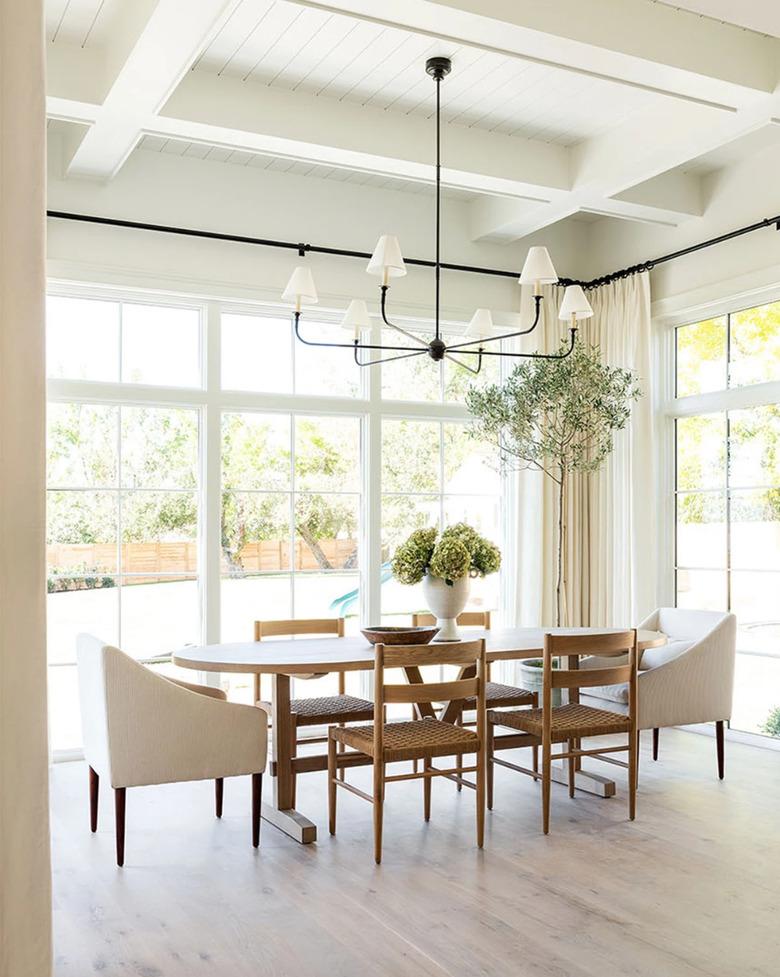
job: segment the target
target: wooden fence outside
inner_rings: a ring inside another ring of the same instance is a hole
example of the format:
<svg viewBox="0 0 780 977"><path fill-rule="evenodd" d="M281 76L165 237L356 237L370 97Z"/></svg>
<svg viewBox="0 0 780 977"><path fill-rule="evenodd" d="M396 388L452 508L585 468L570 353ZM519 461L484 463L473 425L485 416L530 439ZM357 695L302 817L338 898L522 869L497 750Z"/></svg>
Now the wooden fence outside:
<svg viewBox="0 0 780 977"><path fill-rule="evenodd" d="M123 574L140 574L133 582L147 582L161 574L171 574L183 578L198 572L198 545L194 542L160 542L156 543L131 543L122 545L121 564ZM299 539L295 542L292 562L290 558L290 544L288 540L266 540L247 544L240 552L240 562L245 572L299 570L317 570L321 567L308 545ZM117 575L116 558L116 547L108 544L49 544L47 548L47 566L61 574ZM340 569L350 560L358 545L356 540L348 539L319 540L319 546L333 569ZM228 576L232 569L223 554L221 571Z"/></svg>

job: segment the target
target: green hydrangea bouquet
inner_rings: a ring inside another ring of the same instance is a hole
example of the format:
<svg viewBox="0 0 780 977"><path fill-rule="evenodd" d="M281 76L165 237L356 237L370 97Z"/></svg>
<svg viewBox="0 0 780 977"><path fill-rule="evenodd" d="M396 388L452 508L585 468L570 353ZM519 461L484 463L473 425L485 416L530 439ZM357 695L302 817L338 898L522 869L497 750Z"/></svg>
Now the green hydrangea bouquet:
<svg viewBox="0 0 780 977"><path fill-rule="evenodd" d="M392 573L400 583L411 585L418 584L427 575L441 579L451 587L455 581L468 577L483 577L498 571L502 562L499 548L465 523L458 523L442 531L440 537L436 528L417 529L397 548L392 564Z"/></svg>

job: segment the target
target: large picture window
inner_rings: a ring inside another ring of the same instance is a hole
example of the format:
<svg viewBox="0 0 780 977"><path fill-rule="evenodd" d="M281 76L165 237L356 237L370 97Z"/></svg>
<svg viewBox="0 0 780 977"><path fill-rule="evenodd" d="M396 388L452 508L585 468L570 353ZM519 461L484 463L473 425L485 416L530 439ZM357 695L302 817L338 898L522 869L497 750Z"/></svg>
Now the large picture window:
<svg viewBox="0 0 780 977"><path fill-rule="evenodd" d="M171 672L170 653L188 643L251 640L255 619L345 616L349 633L363 619L405 621L424 605L419 589L397 586L388 571L389 558L402 537L421 525L440 526L465 519L499 542L502 524L500 487L483 447L468 437L464 395L472 377L449 362L443 366L423 359L360 370L347 351L305 347L293 337L289 316L257 304L149 298L146 294L80 287L53 288L48 304L47 355L49 381L48 516L49 651L53 750L77 750L81 742L74 641L80 630L93 633L158 669ZM305 326L307 338L342 338L338 315L320 311ZM498 607L498 577L473 583L473 606L494 610ZM231 698L251 702L252 678L222 676ZM296 695L327 694L336 689L333 677L296 684ZM498 363L492 357L479 382L497 378ZM360 672L347 676L349 690L359 691Z"/></svg>
<svg viewBox="0 0 780 977"><path fill-rule="evenodd" d="M676 328L676 476L675 585L677 606L730 610L738 616L738 652L733 727L750 732L773 733L769 715L780 706L780 622L777 595L780 591L780 405L773 381L780 377L780 302Z"/></svg>

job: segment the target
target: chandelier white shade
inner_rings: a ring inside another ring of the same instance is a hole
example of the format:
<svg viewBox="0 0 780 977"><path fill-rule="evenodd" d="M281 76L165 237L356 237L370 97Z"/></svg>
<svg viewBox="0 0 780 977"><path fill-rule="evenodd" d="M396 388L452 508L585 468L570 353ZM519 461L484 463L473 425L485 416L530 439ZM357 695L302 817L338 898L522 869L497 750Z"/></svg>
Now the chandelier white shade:
<svg viewBox="0 0 780 977"><path fill-rule="evenodd" d="M294 303L297 310L304 305L313 305L318 303L318 297L311 270L304 266L298 266L294 270L289 280L282 297L286 301Z"/></svg>
<svg viewBox="0 0 780 977"><path fill-rule="evenodd" d="M546 284L553 284L558 282L558 275L554 267L547 248L543 246L532 246L529 250L519 280L519 284L531 284L535 286Z"/></svg>
<svg viewBox="0 0 780 977"><path fill-rule="evenodd" d="M589 318L593 316L593 310L589 303L581 286L579 285L570 285L565 288L563 300L560 307L558 319L563 320L570 320L575 321Z"/></svg>
<svg viewBox="0 0 780 977"><path fill-rule="evenodd" d="M384 285L389 278L403 276L407 274L398 239L395 235L381 235L366 269L368 273L382 277Z"/></svg>
<svg viewBox="0 0 780 977"><path fill-rule="evenodd" d="M367 328L370 324L370 317L367 305L364 300L354 299L350 303L341 322L342 327L346 329L353 330L355 338L359 338L361 328Z"/></svg>
<svg viewBox="0 0 780 977"><path fill-rule="evenodd" d="M465 335L470 338L478 339L489 338L494 334L495 328L491 312L489 309L479 308L474 314L467 328Z"/></svg>

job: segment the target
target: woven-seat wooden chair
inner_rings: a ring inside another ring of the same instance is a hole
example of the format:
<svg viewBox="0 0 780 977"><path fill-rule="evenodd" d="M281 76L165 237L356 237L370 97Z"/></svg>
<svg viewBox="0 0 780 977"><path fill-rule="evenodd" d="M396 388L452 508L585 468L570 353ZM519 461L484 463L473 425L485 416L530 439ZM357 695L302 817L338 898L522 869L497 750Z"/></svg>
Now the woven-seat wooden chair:
<svg viewBox="0 0 780 977"><path fill-rule="evenodd" d="M417 720L390 723L376 722L367 726L330 727L328 752L329 820L330 833L335 835L337 787L342 787L373 804L375 861L381 862L385 783L422 778L424 785L424 818L429 821L431 805L431 782L434 777L449 777L456 771L432 766L432 758L471 754L476 754L476 763L463 771L475 773L477 844L482 848L484 836L486 774L485 753L486 713L484 693L486 667L484 638L476 641L407 646L375 646L374 717L383 717L386 704L417 704L461 699L473 695L477 703L477 731L429 717ZM474 678L432 683L385 684L385 668L419 668L431 665L477 666ZM343 745L373 760L373 790L370 794L339 778L341 763L349 764L351 753L337 753L338 745ZM422 760L422 770L406 774L387 775L385 767L389 762Z"/></svg>
<svg viewBox="0 0 780 977"><path fill-rule="evenodd" d="M485 689L487 709L530 707L538 707L538 694L521 688L491 681L491 663L487 664L487 679ZM459 627L479 627L490 631L491 623L491 611L472 611L464 612L458 616L456 622ZM476 701L472 696L464 699L459 715L455 721L462 725L474 725L473 721L464 723L464 713L473 711L476 707ZM413 627L435 625L436 620L433 615L426 613L413 613L412 618ZM458 791L462 790L461 774L456 773ZM534 750L533 770L537 769L537 751Z"/></svg>
<svg viewBox="0 0 780 977"><path fill-rule="evenodd" d="M326 742L327 736L311 737L301 741L296 730L303 727L326 726L336 723L372 721L374 714L372 701L345 694L345 672L338 672L338 695L330 696L292 699L290 705L293 728L291 738L294 753L299 742L309 743ZM344 618L329 619L312 619L261 621L254 621L254 641L260 641L264 638L287 636L308 636L329 634L344 637ZM260 674L255 674L254 700L257 705L271 712L270 704L261 701L260 684ZM320 678L326 673L295 675L296 680L308 680ZM292 778L293 807L295 802L297 779L294 772Z"/></svg>
<svg viewBox="0 0 780 977"><path fill-rule="evenodd" d="M583 635L544 635L542 707L532 709L488 712L487 753L488 779L488 807L492 809L494 767L499 764L542 780L543 831L549 833L551 779L553 754L552 745L556 743L566 744L566 749L554 758L568 760L569 797L574 797L576 772L582 757L628 752L628 763L609 757L608 761L628 768L629 817L635 819L638 747L637 726L637 668L638 660L636 630ZM519 731L519 735L508 737L504 745L542 747L542 772L526 769L494 755L496 725ZM629 691L628 713L624 714L580 704L578 690L586 687L614 685L627 682ZM580 741L586 737L612 736L627 733L627 744L583 750ZM580 669L577 662L580 656L605 658L628 655L624 664ZM569 689L569 703L558 706L552 706L553 689ZM553 659L568 656L570 668L553 669Z"/></svg>
<svg viewBox="0 0 780 977"><path fill-rule="evenodd" d="M485 691L487 707L492 708L515 707L530 705L538 705L538 695L533 692L500 683L490 681L491 662L487 665L487 679ZM480 627L486 630L490 630L491 624L491 611L479 611L477 612L465 612L459 615L456 622L458 626L469 627ZM434 616L427 613L416 613L412 615L413 627L435 625L436 620ZM474 697L463 700L463 711L472 711L475 707Z"/></svg>

